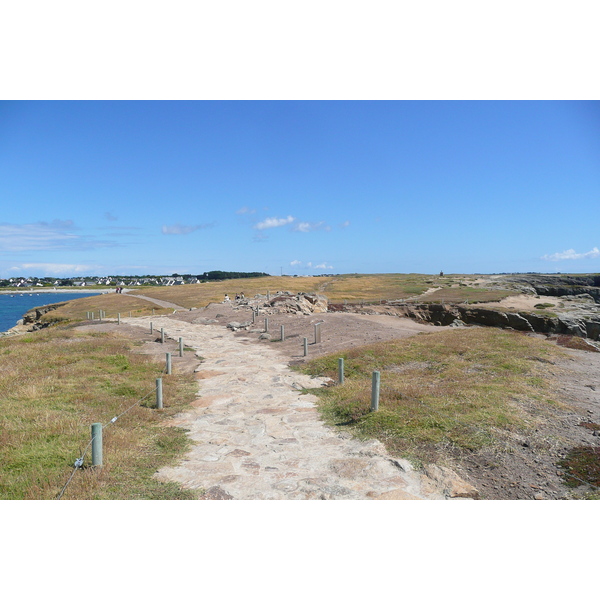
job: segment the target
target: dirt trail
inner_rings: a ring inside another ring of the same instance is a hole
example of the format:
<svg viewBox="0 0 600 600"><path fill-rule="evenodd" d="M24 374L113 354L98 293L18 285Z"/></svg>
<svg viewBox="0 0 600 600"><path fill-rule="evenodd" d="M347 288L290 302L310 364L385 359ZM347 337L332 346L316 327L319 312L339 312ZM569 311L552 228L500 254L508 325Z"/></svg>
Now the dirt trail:
<svg viewBox="0 0 600 600"><path fill-rule="evenodd" d="M176 310L187 310L187 309L179 305L166 301L161 300L151 297L138 294L131 294L131 296L149 301L161 307L166 308L172 308ZM131 290L124 290L123 293L127 293Z"/></svg>
<svg viewBox="0 0 600 600"><path fill-rule="evenodd" d="M425 476L413 470L408 462L390 457L381 443L375 440L361 442L322 424L315 406L316 396L301 393L303 389L317 387L325 382L290 371L284 355L272 347L235 334L220 325L189 323L174 317L145 317L122 319L124 323L147 329L151 321L154 328L164 328L166 336L174 339L183 338L186 346L193 347L204 360L197 372L199 392L191 410L177 416L173 423L188 429L194 445L178 466L160 469L158 479L177 482L187 488L206 490L206 499L444 499L444 489Z"/></svg>

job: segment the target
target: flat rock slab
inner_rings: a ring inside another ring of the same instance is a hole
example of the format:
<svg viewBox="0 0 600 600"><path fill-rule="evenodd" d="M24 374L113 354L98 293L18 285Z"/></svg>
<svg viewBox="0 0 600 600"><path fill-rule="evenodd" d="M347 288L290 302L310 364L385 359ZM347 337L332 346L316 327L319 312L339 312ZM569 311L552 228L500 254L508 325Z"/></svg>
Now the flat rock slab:
<svg viewBox="0 0 600 600"><path fill-rule="evenodd" d="M188 430L194 445L178 466L162 468L156 475L159 480L176 482L186 488L206 490L202 499L292 499L443 499L449 496L430 479L412 470L406 461L399 461L390 457L382 444L375 440L363 442L325 425L321 420L316 408L317 397L301 391L324 385L326 381L290 371L282 354L268 345L241 339L220 325L188 323L174 318L155 316L123 319L127 324L147 328L152 321L154 328L164 328L166 336L176 340L180 337L204 359L198 373L198 397L189 410L176 416L172 423ZM172 365L177 369L177 356Z"/></svg>

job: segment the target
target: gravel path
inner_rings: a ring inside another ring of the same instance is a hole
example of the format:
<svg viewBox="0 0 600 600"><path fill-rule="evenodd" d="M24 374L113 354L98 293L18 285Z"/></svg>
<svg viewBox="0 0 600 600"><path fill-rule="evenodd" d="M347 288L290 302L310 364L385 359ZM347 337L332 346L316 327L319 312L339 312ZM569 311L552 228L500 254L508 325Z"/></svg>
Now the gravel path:
<svg viewBox="0 0 600 600"><path fill-rule="evenodd" d="M176 318L154 317L123 319L124 323L145 328L152 322L155 328L164 328L166 336L176 340L180 337L204 359L197 372L199 392L191 410L176 416L174 424L188 429L194 445L179 466L160 469L158 479L177 482L187 488L206 490L205 499L442 499L446 495L423 475L412 470L408 462L390 457L379 441L361 442L322 424L315 406L316 397L302 393L302 389L318 387L326 382L291 371L280 353L265 343L261 344L235 334L219 325L189 323Z"/></svg>

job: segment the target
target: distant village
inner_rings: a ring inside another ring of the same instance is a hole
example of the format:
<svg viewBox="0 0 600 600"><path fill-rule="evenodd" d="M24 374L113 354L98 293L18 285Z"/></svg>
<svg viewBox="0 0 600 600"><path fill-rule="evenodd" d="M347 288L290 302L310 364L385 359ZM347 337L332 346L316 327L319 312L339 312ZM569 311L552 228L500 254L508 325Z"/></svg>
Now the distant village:
<svg viewBox="0 0 600 600"><path fill-rule="evenodd" d="M141 277L129 276L127 277L97 277L73 278L38 278L34 277L22 278L13 278L0 280L0 287L8 288L61 287L119 287L148 286L167 286L200 283L202 280L196 277L186 277L182 276L170 277Z"/></svg>
<svg viewBox="0 0 600 600"><path fill-rule="evenodd" d="M7 279L0 279L0 288L28 288L91 287L123 287L146 286L168 286L197 284L228 279L266 277L270 274L254 272L250 273L215 271L210 271L197 276L189 275L180 275L176 273L170 276L109 276L101 277L93 276L78 278L58 278L46 277L42 278L32 277L19 277Z"/></svg>

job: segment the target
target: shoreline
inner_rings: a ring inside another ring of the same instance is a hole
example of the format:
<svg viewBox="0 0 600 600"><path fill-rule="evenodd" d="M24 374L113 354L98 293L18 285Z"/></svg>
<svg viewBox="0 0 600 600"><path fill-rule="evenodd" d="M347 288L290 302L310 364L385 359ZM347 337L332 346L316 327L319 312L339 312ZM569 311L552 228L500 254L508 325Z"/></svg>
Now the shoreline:
<svg viewBox="0 0 600 600"><path fill-rule="evenodd" d="M36 294L51 293L55 294L60 293L71 293L100 294L115 293L115 290L84 289L80 288L68 289L62 288L58 289L48 288L37 288L23 289L19 288L18 290L0 290L0 294L9 295L31 295Z"/></svg>
<svg viewBox="0 0 600 600"><path fill-rule="evenodd" d="M42 296L48 294L69 294L74 295L78 294L87 295L103 295L116 292L113 290L94 290L78 288L71 289L65 288L56 289L48 288L39 289L33 288L20 288L17 290L0 290L0 295L13 297L20 296ZM25 315L29 311L26 311L16 322L13 326L5 330L0 331L0 337L16 335L28 332L27 326L22 325L22 321ZM33 308L41 308L50 305L41 303ZM54 304L57 302L52 302L49 304Z"/></svg>

